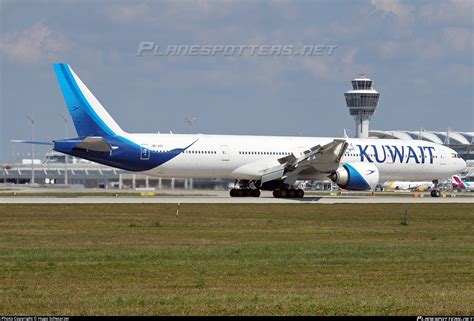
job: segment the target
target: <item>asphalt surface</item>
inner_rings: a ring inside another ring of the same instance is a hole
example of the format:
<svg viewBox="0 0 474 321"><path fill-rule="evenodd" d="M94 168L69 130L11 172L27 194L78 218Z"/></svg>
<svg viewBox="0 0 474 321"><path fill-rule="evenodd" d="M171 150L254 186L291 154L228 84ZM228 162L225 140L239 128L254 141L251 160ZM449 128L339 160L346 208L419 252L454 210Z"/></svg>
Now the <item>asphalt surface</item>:
<svg viewBox="0 0 474 321"><path fill-rule="evenodd" d="M109 196L81 196L81 193L71 193L71 197L63 195L59 197L42 195L32 196L22 196L18 194L15 196L0 196L0 204L80 204L103 203L141 204L146 203L169 203L173 204L182 203L221 203L244 204L248 203L257 204L286 204L291 203L296 204L300 203L319 204L360 203L364 203L368 204L373 203L470 203L474 204L474 197L453 197L448 193L446 197L434 198L427 193L423 195L425 197L415 197L411 194L404 195L390 196L379 195L373 196L354 196L350 195L326 196L314 196L308 195L301 199L289 199L273 198L271 192L263 192L259 198L251 197L230 197L226 191L195 191L195 193L186 192L182 193L178 192L174 192L163 196L147 196L145 192L143 196L117 196L113 193Z"/></svg>

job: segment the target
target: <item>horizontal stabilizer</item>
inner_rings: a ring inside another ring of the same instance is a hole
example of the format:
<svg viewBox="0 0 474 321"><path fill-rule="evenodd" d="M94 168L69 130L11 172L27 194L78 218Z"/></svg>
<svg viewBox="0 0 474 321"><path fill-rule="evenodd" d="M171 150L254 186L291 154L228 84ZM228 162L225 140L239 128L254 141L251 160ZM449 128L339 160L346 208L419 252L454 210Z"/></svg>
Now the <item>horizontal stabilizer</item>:
<svg viewBox="0 0 474 321"><path fill-rule="evenodd" d="M103 137L89 136L82 140L81 142L74 146L74 148L100 152L110 152L115 149L111 144L106 141Z"/></svg>
<svg viewBox="0 0 474 321"><path fill-rule="evenodd" d="M34 144L39 145L53 145L53 143L51 142L32 141L28 140L11 140L11 142L16 143Z"/></svg>

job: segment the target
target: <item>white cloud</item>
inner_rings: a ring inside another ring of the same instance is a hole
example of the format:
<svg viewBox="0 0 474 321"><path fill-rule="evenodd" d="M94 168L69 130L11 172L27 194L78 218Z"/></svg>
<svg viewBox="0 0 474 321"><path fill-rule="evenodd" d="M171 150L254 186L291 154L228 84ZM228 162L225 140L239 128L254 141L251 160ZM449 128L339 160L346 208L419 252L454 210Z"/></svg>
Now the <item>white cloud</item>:
<svg viewBox="0 0 474 321"><path fill-rule="evenodd" d="M403 4L398 0L371 0L372 5L373 5L377 8L375 9L386 13L391 13L397 16L402 17L406 17L410 14L413 9L411 6Z"/></svg>
<svg viewBox="0 0 474 321"><path fill-rule="evenodd" d="M450 64L450 65L443 68L436 72L436 78L443 83L447 81L453 81L457 84L469 84L473 85L473 70L471 65L467 65L455 63Z"/></svg>
<svg viewBox="0 0 474 321"><path fill-rule="evenodd" d="M390 60L391 59L402 59L417 60L419 59L425 62L428 60L435 60L444 57L446 53L437 39L431 39L426 38L422 39L418 39L398 41L391 41L382 42L379 47L379 52L382 58Z"/></svg>
<svg viewBox="0 0 474 321"><path fill-rule="evenodd" d="M474 2L469 0L446 0L444 1L433 1L425 4L420 7L417 12L419 17L430 23L436 22L443 23L450 23L458 25L463 25L472 27L473 23L473 18Z"/></svg>
<svg viewBox="0 0 474 321"><path fill-rule="evenodd" d="M108 15L111 21L117 23L123 24L135 22L146 18L150 13L150 9L147 3L143 2L142 3L128 4L114 5L108 8Z"/></svg>
<svg viewBox="0 0 474 321"><path fill-rule="evenodd" d="M44 59L52 60L58 58L60 53L65 51L70 47L64 36L59 32L51 30L45 22L39 22L24 31L6 33L2 35L2 41L0 44L0 50L7 58L13 62L24 64L35 64Z"/></svg>
<svg viewBox="0 0 474 321"><path fill-rule="evenodd" d="M236 10L243 7L240 2L228 0L215 1L209 0L189 0L175 1L166 0L162 1L148 1L136 2L132 4L128 3L121 3L112 5L105 10L106 17L112 22L122 24L128 24L140 22L140 25L166 25L171 27L175 30L194 30L196 22L207 21L215 19L220 19L228 16L234 14Z"/></svg>
<svg viewBox="0 0 474 321"><path fill-rule="evenodd" d="M297 18L300 14L300 11L297 5L297 2L294 2L286 0L271 0L269 4L270 4L270 6L284 18L287 19L293 19Z"/></svg>
<svg viewBox="0 0 474 321"><path fill-rule="evenodd" d="M472 50L472 48L474 41L474 35L472 31L464 28L459 28L451 27L445 29L443 33L443 37L446 42L453 48L457 50L461 50L468 49Z"/></svg>

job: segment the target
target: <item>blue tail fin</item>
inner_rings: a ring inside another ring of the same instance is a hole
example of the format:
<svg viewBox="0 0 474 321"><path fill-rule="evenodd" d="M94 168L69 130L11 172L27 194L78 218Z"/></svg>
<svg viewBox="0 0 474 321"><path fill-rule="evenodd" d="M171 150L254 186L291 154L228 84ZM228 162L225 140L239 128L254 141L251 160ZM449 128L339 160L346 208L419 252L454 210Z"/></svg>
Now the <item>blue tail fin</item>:
<svg viewBox="0 0 474 321"><path fill-rule="evenodd" d="M120 127L107 112L105 109L79 78L67 64L54 64L54 68L59 84L61 90L67 105L70 114L73 120L77 133L79 137L94 136L108 136L123 135L124 131Z"/></svg>

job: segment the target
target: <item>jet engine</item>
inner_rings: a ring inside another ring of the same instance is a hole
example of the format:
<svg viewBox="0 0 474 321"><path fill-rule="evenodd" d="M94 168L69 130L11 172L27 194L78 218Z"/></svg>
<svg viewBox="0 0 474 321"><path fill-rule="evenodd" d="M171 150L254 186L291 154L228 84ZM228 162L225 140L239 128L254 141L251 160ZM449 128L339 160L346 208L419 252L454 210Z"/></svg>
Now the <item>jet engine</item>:
<svg viewBox="0 0 474 321"><path fill-rule="evenodd" d="M360 191L374 189L379 181L379 172L376 166L372 163L366 163L358 162L354 163L345 163L332 174L328 177L340 187L344 189L351 190L356 190Z"/></svg>

